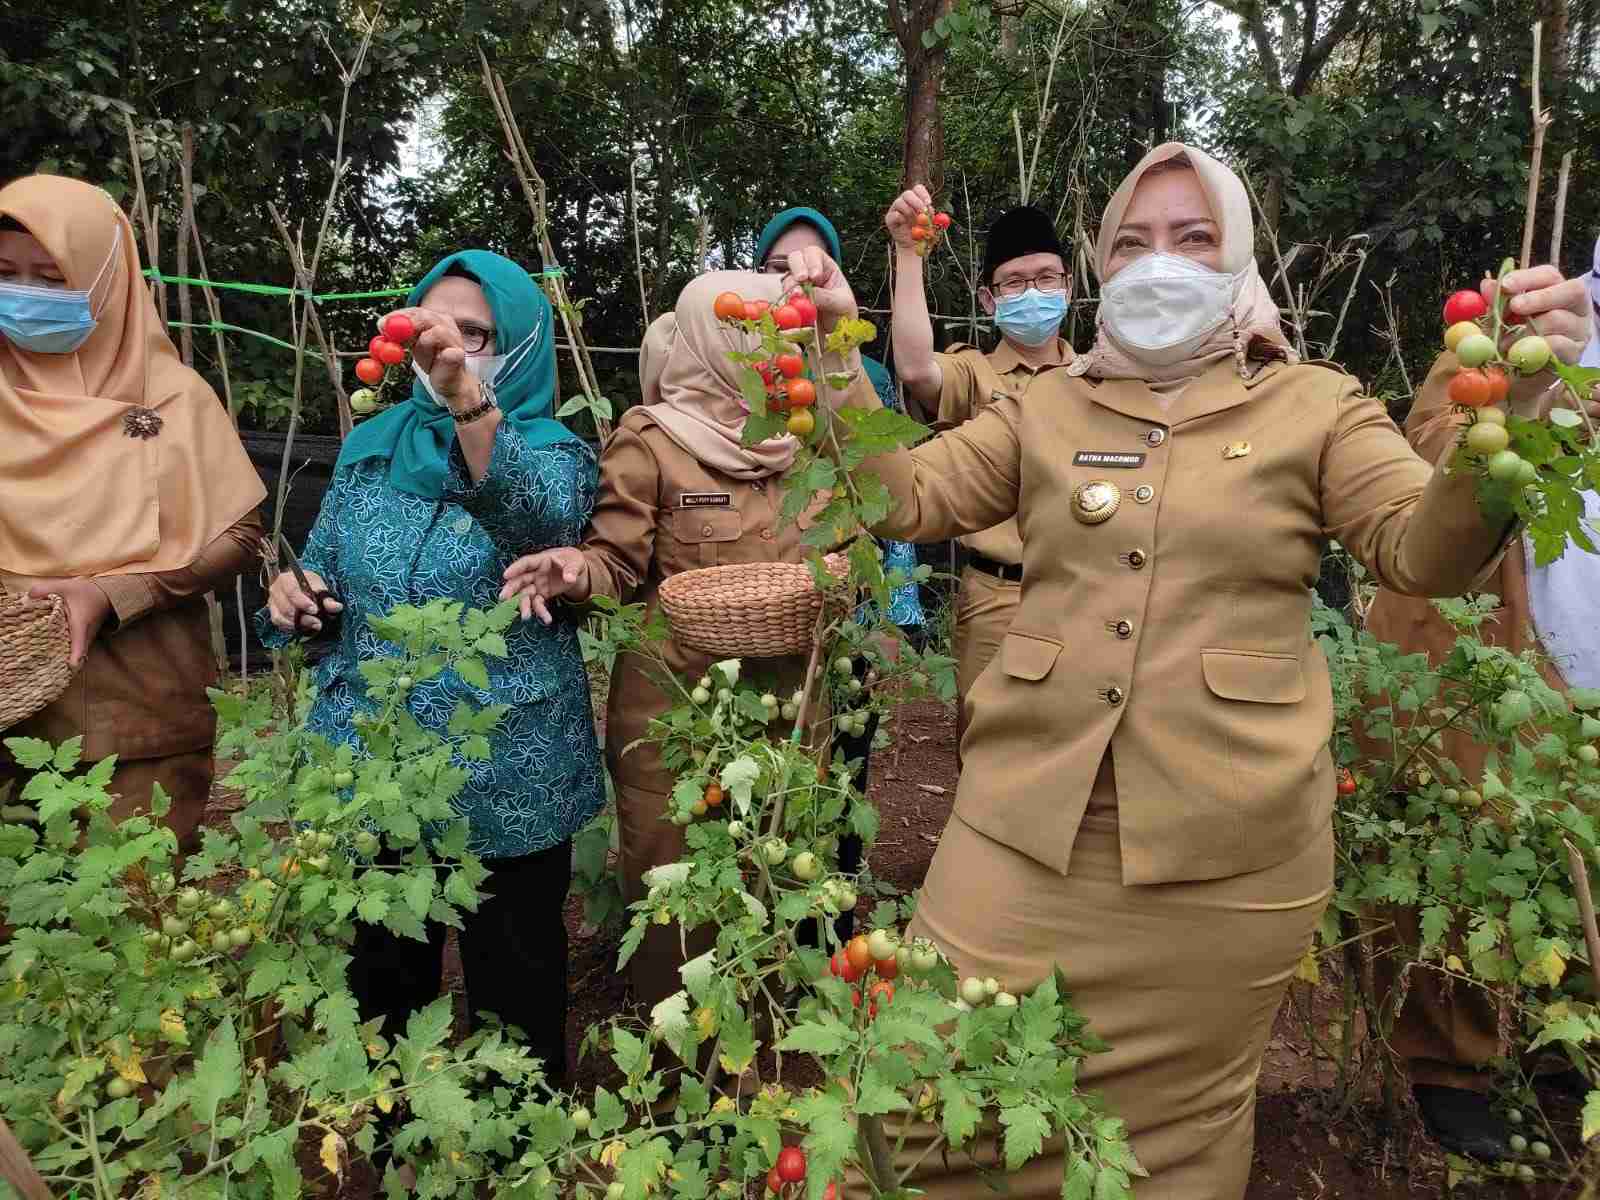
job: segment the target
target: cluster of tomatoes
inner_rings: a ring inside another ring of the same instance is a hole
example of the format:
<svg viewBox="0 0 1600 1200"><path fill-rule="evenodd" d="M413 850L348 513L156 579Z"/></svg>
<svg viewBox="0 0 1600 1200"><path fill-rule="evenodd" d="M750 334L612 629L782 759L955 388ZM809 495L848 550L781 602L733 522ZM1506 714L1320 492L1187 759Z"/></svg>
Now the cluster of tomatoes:
<svg viewBox="0 0 1600 1200"><path fill-rule="evenodd" d="M1473 422L1465 432L1466 449L1484 458L1488 476L1498 482L1523 486L1536 482L1537 468L1511 449L1504 405L1510 390L1510 371L1531 376L1548 367L1553 353L1545 337L1530 333L1515 340L1503 358L1494 340L1479 323L1489 312L1489 306L1477 290L1461 290L1450 296L1443 307L1444 346L1456 356L1462 368L1451 381L1447 394L1453 404L1473 411Z"/></svg>
<svg viewBox="0 0 1600 1200"><path fill-rule="evenodd" d="M406 357L406 347L416 335L415 325L408 316L397 313L386 318L381 327L381 332L369 342L368 356L359 360L354 369L358 378L370 387L357 390L349 397L352 411L363 415L373 412L378 404L377 395L370 389L381 383L388 367L400 364Z"/></svg>
<svg viewBox="0 0 1600 1200"><path fill-rule="evenodd" d="M894 998L894 986L892 982L903 970L910 976L926 975L937 967L940 957L932 944L920 939L912 946L902 945L892 931L879 928L868 934L857 934L832 955L829 964L830 974L851 984L861 983L868 974L876 974L878 978L867 987L865 996L869 1018L876 1018L879 1001L887 1005ZM859 1009L864 1001L861 988L852 988L852 1004Z"/></svg>
<svg viewBox="0 0 1600 1200"><path fill-rule="evenodd" d="M180 964L192 961L204 953L224 954L248 946L253 937L253 930L230 897L212 897L192 886L177 889L172 873L160 873L151 880L151 889L166 912L160 913L160 928L152 928L143 935L145 947L151 955L166 955Z"/></svg>
<svg viewBox="0 0 1600 1200"><path fill-rule="evenodd" d="M916 216L911 229L911 237L915 245L915 252L920 257L926 257L936 245L940 236L952 225L952 219L949 213L924 210Z"/></svg>
<svg viewBox="0 0 1600 1200"><path fill-rule="evenodd" d="M785 1146L779 1153L775 1163L769 1171L767 1178L767 1188L775 1195L781 1195L785 1189L805 1183L807 1172L807 1160L803 1149L795 1146ZM829 1181L822 1200L841 1200L842 1190L835 1181Z"/></svg>
<svg viewBox="0 0 1600 1200"><path fill-rule="evenodd" d="M789 350L753 365L766 387L768 411L788 414L787 428L790 434L804 439L815 431L815 417L811 410L816 402L815 384L804 376L805 360L797 350ZM760 322L770 314L777 329L782 332L814 327L818 316L816 305L802 289L796 288L774 306L766 300L746 300L733 291L721 293L714 299L713 312L723 322Z"/></svg>

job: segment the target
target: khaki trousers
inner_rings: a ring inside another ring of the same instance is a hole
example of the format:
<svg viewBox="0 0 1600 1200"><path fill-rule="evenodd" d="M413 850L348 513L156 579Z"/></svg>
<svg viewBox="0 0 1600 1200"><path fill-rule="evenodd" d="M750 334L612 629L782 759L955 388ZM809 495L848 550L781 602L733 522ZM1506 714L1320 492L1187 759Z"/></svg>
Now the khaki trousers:
<svg viewBox="0 0 1600 1200"><path fill-rule="evenodd" d="M1405 1062L1411 1083L1487 1092L1493 1081L1486 1067L1499 1054L1498 1009L1489 990L1457 981L1451 982L1434 970L1419 966L1409 972L1406 982L1407 993L1389 1036L1390 1047ZM1395 921L1395 929L1373 940L1375 981L1379 1003L1386 1006L1397 983L1398 969L1421 940L1419 917L1416 908L1384 910L1383 917Z"/></svg>
<svg viewBox="0 0 1600 1200"><path fill-rule="evenodd" d="M952 653L957 660L958 705L957 710L958 755L960 740L965 731L967 700L973 685L998 652L1020 603L1020 583L1005 581L969 565L963 569L957 594Z"/></svg>

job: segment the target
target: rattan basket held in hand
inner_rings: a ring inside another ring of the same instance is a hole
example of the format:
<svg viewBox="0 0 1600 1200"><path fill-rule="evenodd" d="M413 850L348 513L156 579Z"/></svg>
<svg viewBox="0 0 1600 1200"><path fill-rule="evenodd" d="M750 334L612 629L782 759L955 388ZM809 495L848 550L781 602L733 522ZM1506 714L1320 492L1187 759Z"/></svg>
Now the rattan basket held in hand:
<svg viewBox="0 0 1600 1200"><path fill-rule="evenodd" d="M11 727L49 705L67 689L72 673L70 662L71 647L66 604L58 595L39 601L0 590L0 731Z"/></svg>
<svg viewBox="0 0 1600 1200"><path fill-rule="evenodd" d="M817 590L807 564L762 562L709 567L682 572L665 579L659 587L660 604L677 641L683 646L709 654L730 657L777 657L808 652L826 596ZM827 595L828 604L844 608L850 597L843 585L849 573L846 556L832 553L823 559L826 569L842 584Z"/></svg>

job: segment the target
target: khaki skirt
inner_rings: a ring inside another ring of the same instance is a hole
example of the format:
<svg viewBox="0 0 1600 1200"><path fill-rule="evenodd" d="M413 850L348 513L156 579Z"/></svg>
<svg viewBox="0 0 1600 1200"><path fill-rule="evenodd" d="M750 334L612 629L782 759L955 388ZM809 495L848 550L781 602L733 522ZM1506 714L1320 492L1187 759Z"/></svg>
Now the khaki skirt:
<svg viewBox="0 0 1600 1200"><path fill-rule="evenodd" d="M910 931L937 943L963 975L992 976L1016 994L1038 985L1059 963L1073 1003L1111 1050L1085 1060L1079 1079L1127 1123L1136 1155L1151 1177L1135 1182L1138 1200L1242 1200L1253 1154L1255 1086L1264 1049L1287 983L1308 947L1333 888L1332 827L1294 859L1267 870L1216 881L1137 886L1123 885L1116 817L1089 814L1080 828L1067 878L952 818L933 859ZM967 1156L928 1154L908 1183L938 1200L994 1195ZM1064 1165L1058 1151L1033 1161L1008 1180L1011 1197L1059 1197ZM922 1124L910 1132L900 1158L902 1169L920 1157L933 1128ZM993 1145L978 1147L978 1159L992 1171Z"/></svg>

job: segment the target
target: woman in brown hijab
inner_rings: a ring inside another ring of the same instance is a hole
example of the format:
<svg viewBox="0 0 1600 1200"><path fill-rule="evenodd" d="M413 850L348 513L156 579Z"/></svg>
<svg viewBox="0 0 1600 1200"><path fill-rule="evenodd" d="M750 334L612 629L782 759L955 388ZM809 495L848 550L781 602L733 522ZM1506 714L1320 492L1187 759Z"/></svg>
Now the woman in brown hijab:
<svg viewBox="0 0 1600 1200"><path fill-rule="evenodd" d="M205 691L217 678L203 596L256 561L263 531L256 509L265 491L214 391L179 359L142 281L132 226L111 197L89 183L36 175L0 188L0 523L0 587L36 597L60 595L68 606L75 674L63 696L5 734L61 741L81 734L86 762L117 754L114 816L146 810L157 782L173 800L165 821L184 846L192 843L210 790L215 719ZM22 772L0 756L0 780Z"/></svg>
<svg viewBox="0 0 1600 1200"><path fill-rule="evenodd" d="M782 477L794 461L799 442L789 435L748 447L740 441L747 413L728 350L755 349L756 341L716 320L712 300L728 290L750 299L777 300L781 281L774 275L727 271L701 275L684 288L675 308L650 326L641 353L642 404L626 412L602 455L599 494L584 545L525 556L510 567L505 595L526 591L542 615L547 598L581 602L595 595L646 603L653 611L661 581L682 571L731 563L803 561L807 549L799 539L811 521L782 522ZM613 673L606 728L607 758L617 797L622 886L628 903L644 898L643 872L683 857L683 830L665 820L673 781L652 745L623 751L674 703L647 678L639 662L620 657ZM652 926L630 966L635 1002L654 1004L681 988L678 969L683 959L679 930L673 926ZM744 672L769 679L775 692L787 695L804 677L803 657L746 662ZM673 642L664 646L667 664L679 678L696 678L711 666L712 657Z"/></svg>

